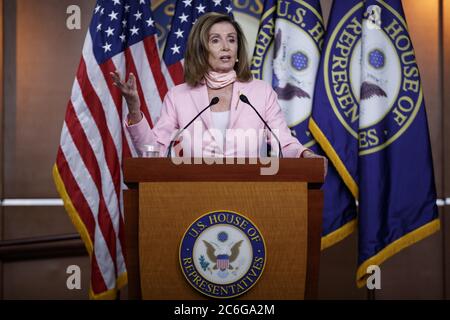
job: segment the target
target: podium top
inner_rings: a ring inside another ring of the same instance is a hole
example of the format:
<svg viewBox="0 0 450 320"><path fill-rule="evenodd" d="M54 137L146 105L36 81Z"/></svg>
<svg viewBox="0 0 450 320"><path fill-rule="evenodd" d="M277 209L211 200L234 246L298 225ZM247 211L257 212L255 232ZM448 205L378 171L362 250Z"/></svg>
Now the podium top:
<svg viewBox="0 0 450 320"><path fill-rule="evenodd" d="M275 158L271 158L272 161L279 161L276 174L270 175L261 175L261 169L271 167L276 169L277 167L275 163L264 162L264 159L224 159L222 164L213 163L207 159L189 159L191 164L175 164L171 159L163 158L129 158L124 160L124 180L126 184L130 186L140 182L168 182L191 181L216 181L220 182L227 181L288 181L306 182L314 184L321 184L324 180L324 167L322 159L286 158L281 159ZM227 164L226 160L233 163L234 164ZM195 164L195 160L200 164Z"/></svg>

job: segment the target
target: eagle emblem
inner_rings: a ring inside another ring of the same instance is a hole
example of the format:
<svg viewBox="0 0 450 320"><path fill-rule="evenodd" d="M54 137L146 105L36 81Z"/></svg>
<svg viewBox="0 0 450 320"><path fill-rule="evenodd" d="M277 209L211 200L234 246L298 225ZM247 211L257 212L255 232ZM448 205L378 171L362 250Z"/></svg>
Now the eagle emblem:
<svg viewBox="0 0 450 320"><path fill-rule="evenodd" d="M287 55L286 48L287 44L282 42L282 30L278 29L275 36L274 61L273 87L280 100L292 100L294 97L311 99L309 94L301 88L288 82L289 74L285 65L286 55ZM301 53L297 53L291 57L293 66L297 70L302 70L306 68L308 63L307 57Z"/></svg>
<svg viewBox="0 0 450 320"><path fill-rule="evenodd" d="M218 270L224 271L228 269L232 270L235 268L230 264L235 261L239 255L240 249L241 243L242 245L243 239L229 246L220 246L211 241L211 243L205 240L203 240L206 247L206 253L210 261L214 263L213 270Z"/></svg>
<svg viewBox="0 0 450 320"><path fill-rule="evenodd" d="M362 82L361 91L360 97L361 95L361 100L364 100L369 99L374 96L383 97L387 97L386 93L382 88L375 84L373 84L367 81Z"/></svg>

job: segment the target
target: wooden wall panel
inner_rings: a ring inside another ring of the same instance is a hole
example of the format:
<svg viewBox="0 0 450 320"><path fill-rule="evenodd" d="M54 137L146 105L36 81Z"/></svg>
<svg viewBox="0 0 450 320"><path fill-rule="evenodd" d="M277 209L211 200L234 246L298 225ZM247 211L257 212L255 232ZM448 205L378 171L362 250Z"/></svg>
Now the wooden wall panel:
<svg viewBox="0 0 450 320"><path fill-rule="evenodd" d="M63 207L6 207L4 210L4 235L3 240L8 240L26 238L66 234L74 234L76 231L68 215Z"/></svg>
<svg viewBox="0 0 450 320"><path fill-rule="evenodd" d="M4 61L0 75L5 78L5 83L0 88L5 90L0 107L2 156L0 161L1 167L1 198L56 198L57 194L53 183L51 170L55 160L63 121L72 86L77 68L95 0L48 0L44 1L22 0L9 0L4 2L1 27L5 28L4 46L1 51ZM0 270L0 299L88 298L89 272L88 257L74 258L74 260L84 265L84 287L82 291L71 292L51 281L53 277L62 281L65 277L65 266L72 258L60 258L9 262L1 262ZM66 234L76 232L63 207L1 207L0 216L2 222L3 240ZM66 23L67 15L66 8L74 3L81 8L81 30L68 30ZM62 273L57 276L55 267Z"/></svg>
<svg viewBox="0 0 450 320"><path fill-rule="evenodd" d="M10 24L12 30L7 30L16 36L13 44L4 48L9 58L4 70L10 79L6 93L8 103L5 107L6 126L5 157L5 198L18 198L57 197L52 178L51 171L56 155L63 121L73 82L81 55L81 51L95 1L89 0L56 0L46 1L18 0L8 1L9 5L16 3L16 14L9 11L14 8L8 8L7 17L13 20ZM66 27L67 7L75 3L80 6L82 13L82 30L70 30ZM12 40L12 34L8 34Z"/></svg>
<svg viewBox="0 0 450 320"><path fill-rule="evenodd" d="M377 300L384 299L444 299L444 291L443 278L444 274L442 256L442 231L431 236L398 253L381 265L381 290L375 290L375 297Z"/></svg>
<svg viewBox="0 0 450 320"><path fill-rule="evenodd" d="M88 256L82 256L80 257L71 257L52 259L42 259L18 261L5 262L3 270L4 284L3 291L4 295L3 299L16 299L20 300L25 299L85 299L88 297L90 278L90 264ZM76 265L80 267L81 271L81 289L68 290L66 285L66 281L69 275L66 271L69 265Z"/></svg>
<svg viewBox="0 0 450 320"><path fill-rule="evenodd" d="M361 289L357 288L356 283L357 257L357 235L355 233L347 238L322 252L320 263L319 288L319 299L343 299L362 300L367 299L367 291L365 288Z"/></svg>
<svg viewBox="0 0 450 320"><path fill-rule="evenodd" d="M442 156L442 103L441 80L440 49L441 41L439 27L439 0L429 0L425 1L415 0L403 0L403 5L409 29L411 39L414 47L422 81L426 109L428 118L433 156L437 190L438 190L438 197L441 197L443 169Z"/></svg>
<svg viewBox="0 0 450 320"><path fill-rule="evenodd" d="M328 18L330 13L331 7L333 0L322 0L320 1L321 5L322 13L324 21L325 27L327 26Z"/></svg>

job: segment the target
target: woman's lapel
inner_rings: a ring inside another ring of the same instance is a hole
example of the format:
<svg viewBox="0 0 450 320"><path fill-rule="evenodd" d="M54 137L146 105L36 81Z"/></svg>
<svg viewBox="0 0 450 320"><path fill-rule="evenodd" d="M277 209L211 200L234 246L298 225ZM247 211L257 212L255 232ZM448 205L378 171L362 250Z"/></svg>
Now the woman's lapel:
<svg viewBox="0 0 450 320"><path fill-rule="evenodd" d="M207 88L205 84L200 84L192 89L190 93L192 97L192 99L195 105L197 112L196 114L200 113L204 108L208 106L210 102L208 96ZM209 130L212 126L212 120L210 108L209 108L203 112L200 117L203 121L205 125L207 130Z"/></svg>
<svg viewBox="0 0 450 320"><path fill-rule="evenodd" d="M233 91L231 103L230 114L230 120L228 128L233 129L236 122L242 111L246 106L245 104L240 101L239 97L241 93L245 93L244 91L246 84L241 82L236 81L233 85Z"/></svg>

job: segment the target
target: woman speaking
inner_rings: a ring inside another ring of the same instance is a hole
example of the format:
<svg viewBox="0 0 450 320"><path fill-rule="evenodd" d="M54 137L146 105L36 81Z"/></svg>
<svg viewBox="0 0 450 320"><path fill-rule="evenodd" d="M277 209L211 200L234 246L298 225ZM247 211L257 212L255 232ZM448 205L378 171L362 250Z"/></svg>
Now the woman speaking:
<svg viewBox="0 0 450 320"><path fill-rule="evenodd" d="M277 100L277 95L269 84L261 80L253 79L250 71L245 37L239 24L226 14L208 13L198 19L192 29L188 39L184 65L185 83L174 87L169 90L164 100L160 118L152 129L141 112L135 77L131 73L128 82L124 82L117 71L111 74L114 83L121 91L128 105L129 111L126 127L136 148L143 152L145 144L159 146L161 156L165 156L179 130L189 124L183 134L183 155L190 154L198 155L196 151L201 150L201 157L255 157L264 156L263 151L268 142L273 150L278 150L280 145L283 157L320 157L303 146L291 134ZM264 122L276 134L273 139ZM192 124L191 121L204 110L204 111Z"/></svg>

